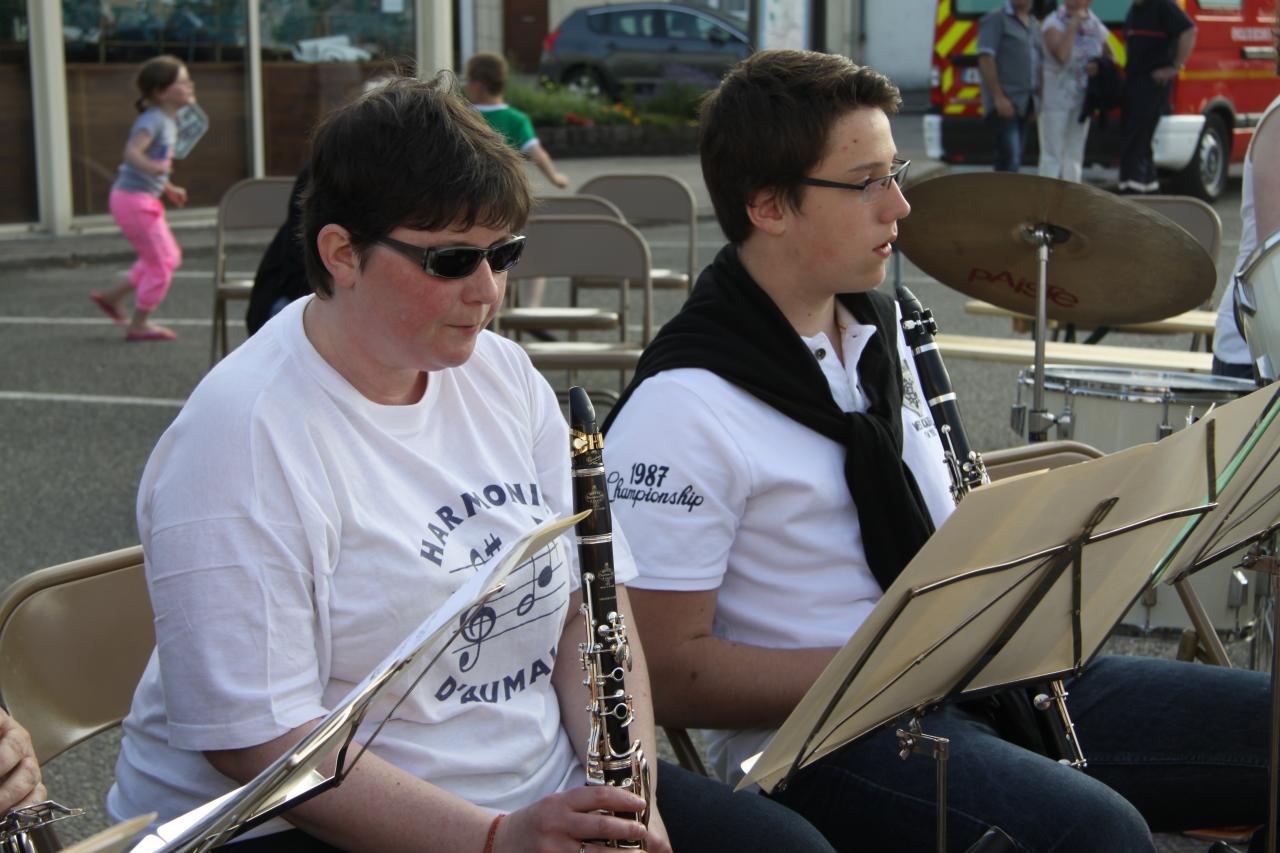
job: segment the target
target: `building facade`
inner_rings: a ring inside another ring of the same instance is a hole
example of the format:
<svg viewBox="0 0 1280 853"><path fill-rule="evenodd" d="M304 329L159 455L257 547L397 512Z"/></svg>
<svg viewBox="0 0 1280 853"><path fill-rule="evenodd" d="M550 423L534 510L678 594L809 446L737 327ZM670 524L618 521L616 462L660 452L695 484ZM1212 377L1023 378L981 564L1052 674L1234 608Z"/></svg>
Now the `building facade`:
<svg viewBox="0 0 1280 853"><path fill-rule="evenodd" d="M135 112L133 76L142 61L163 52L187 63L210 128L185 160L176 164L173 177L190 192L188 208L208 210L231 184L245 177L295 173L304 161L309 130L323 113L354 95L367 78L388 71L458 67L475 51L496 51L514 58L535 56L548 32L584 0L62 0L0 0L0 110L10 127L0 138L0 233L37 230L61 233L108 223L107 198ZM927 79L932 0L696 0L729 15L746 18L754 1L757 15L771 7L803 10L809 31L806 46L843 53L881 69L905 86L923 85ZM920 5L922 14L910 14L903 4Z"/></svg>

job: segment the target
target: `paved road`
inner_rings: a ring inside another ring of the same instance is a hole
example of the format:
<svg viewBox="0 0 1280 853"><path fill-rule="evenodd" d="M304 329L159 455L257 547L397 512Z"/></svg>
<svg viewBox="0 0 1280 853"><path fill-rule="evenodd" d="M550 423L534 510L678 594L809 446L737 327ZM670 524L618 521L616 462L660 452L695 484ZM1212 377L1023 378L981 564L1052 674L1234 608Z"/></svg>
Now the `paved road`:
<svg viewBox="0 0 1280 853"><path fill-rule="evenodd" d="M0 540L7 546L0 567L0 585L40 567L136 543L134 508L136 484L150 450L208 365L211 260L207 253L191 253L158 317L180 332L176 343L124 344L120 330L104 319L85 294L110 283L125 265L114 257L72 265L62 263L6 269L0 276L0 460ZM1021 443L1007 425L1018 369L1000 365L954 362L949 365L976 447L989 449ZM61 800L89 808L92 814L66 833L73 839L105 825L99 804L107 787L115 752L114 739L107 736L54 762L49 769L50 787ZM965 297L930 280L905 261L900 274L926 305L932 308L946 332L1008 336L1008 321L964 315L962 307ZM1215 206L1225 224L1219 270L1229 269L1239 241L1239 183L1235 180L1225 198ZM675 228L644 228L657 265L679 266L684 246ZM1119 335L1112 342L1157 348L1186 349L1190 337L1164 338ZM701 231L700 258L709 260L721 241L715 223L705 222ZM564 163L565 169L579 179L610 167L605 160ZM232 268L254 268L260 249L250 246L231 257ZM679 305L676 294L659 294L655 304L659 320L670 316ZM670 158L669 169L697 179L695 158ZM178 234L183 242L207 241L207 234L191 231ZM609 295L598 292L590 297L605 303Z"/></svg>

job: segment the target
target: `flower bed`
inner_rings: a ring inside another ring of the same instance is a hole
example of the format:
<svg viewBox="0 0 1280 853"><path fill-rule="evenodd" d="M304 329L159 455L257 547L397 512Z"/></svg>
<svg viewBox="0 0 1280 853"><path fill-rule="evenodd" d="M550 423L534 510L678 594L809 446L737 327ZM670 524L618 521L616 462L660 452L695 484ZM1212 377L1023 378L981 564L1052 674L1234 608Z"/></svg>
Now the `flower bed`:
<svg viewBox="0 0 1280 853"><path fill-rule="evenodd" d="M698 149L698 130L696 126L641 125L616 125L536 127L536 132L543 147L556 159L570 158L636 155L650 155L654 156L695 154Z"/></svg>
<svg viewBox="0 0 1280 853"><path fill-rule="evenodd" d="M530 116L541 143L552 156L558 158L597 157L640 154L659 155L682 155L697 152L697 107L708 88L707 81L672 77L646 97L628 96L618 103L589 97L543 81L536 85L512 84L507 89L507 101Z"/></svg>

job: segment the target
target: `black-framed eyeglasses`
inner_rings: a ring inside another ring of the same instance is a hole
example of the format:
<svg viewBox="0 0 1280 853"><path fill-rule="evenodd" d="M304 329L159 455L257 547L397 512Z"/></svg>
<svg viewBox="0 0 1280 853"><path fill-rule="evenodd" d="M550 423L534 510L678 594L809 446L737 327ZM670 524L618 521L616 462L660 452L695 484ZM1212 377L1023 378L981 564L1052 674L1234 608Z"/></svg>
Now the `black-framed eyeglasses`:
<svg viewBox="0 0 1280 853"><path fill-rule="evenodd" d="M799 183L809 186L837 188L862 192L860 199L863 203L871 203L882 197L892 183L902 186L906 177L911 160L893 159L891 170L888 174L856 183L846 183L808 177L800 179Z"/></svg>
<svg viewBox="0 0 1280 853"><path fill-rule="evenodd" d="M414 261L428 274L437 277L450 279L463 278L472 274L482 261L487 261L493 273L507 272L518 263L523 253L526 237L521 234L487 248L468 246L451 246L423 248L388 237L379 238L376 242Z"/></svg>

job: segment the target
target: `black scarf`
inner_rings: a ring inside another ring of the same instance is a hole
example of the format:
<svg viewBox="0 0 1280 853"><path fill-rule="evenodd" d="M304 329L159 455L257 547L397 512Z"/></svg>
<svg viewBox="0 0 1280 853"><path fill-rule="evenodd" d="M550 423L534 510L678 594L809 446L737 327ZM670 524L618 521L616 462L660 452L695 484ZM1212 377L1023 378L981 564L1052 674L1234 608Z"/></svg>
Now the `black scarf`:
<svg viewBox="0 0 1280 853"><path fill-rule="evenodd" d="M913 475L902 460L902 376L897 347L898 327L893 299L876 292L838 295L838 299L860 323L878 328L858 361L858 375L871 406L866 414L843 412L835 403L825 376L810 350L774 302L746 272L733 245L727 245L702 273L682 310L664 326L644 352L630 384L604 422L607 430L636 387L647 378L666 370L686 367L703 368L738 386L799 423L846 447L845 478L857 510L868 565L883 590L887 588L933 532L932 522Z"/></svg>

